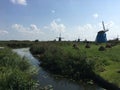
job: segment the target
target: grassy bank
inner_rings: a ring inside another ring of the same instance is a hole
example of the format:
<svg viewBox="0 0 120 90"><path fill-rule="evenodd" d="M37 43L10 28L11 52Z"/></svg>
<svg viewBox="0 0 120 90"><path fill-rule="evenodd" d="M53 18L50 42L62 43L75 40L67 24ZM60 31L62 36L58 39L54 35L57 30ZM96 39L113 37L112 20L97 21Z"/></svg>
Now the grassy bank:
<svg viewBox="0 0 120 90"><path fill-rule="evenodd" d="M29 47L35 42L33 41L34 42L30 41L17 41L11 40L13 41L0 41L0 46L6 47L4 46L8 47L13 48L22 48Z"/></svg>
<svg viewBox="0 0 120 90"><path fill-rule="evenodd" d="M32 68L25 58L22 58L17 55L18 54L11 52L13 51L7 48L3 48L5 49L0 49L0 90L33 90L35 88L36 80L35 82L32 78L32 76L35 74L33 70L32 69Z"/></svg>
<svg viewBox="0 0 120 90"><path fill-rule="evenodd" d="M47 70L53 73L58 74L77 80L89 80L93 74L94 72L97 76L98 75L103 78L103 79L120 87L120 55L119 57L120 49L120 45L117 45L111 48L106 48L106 50L104 51L98 51L98 47L99 49L100 45L91 44L90 48L85 48L85 44L83 43L77 43L77 48L74 48L73 46L73 42L45 42L43 43L39 43L35 45L32 46L30 50L31 50L32 54L37 55L40 59L42 62L41 66L42 66ZM105 46L105 44L102 45Z"/></svg>

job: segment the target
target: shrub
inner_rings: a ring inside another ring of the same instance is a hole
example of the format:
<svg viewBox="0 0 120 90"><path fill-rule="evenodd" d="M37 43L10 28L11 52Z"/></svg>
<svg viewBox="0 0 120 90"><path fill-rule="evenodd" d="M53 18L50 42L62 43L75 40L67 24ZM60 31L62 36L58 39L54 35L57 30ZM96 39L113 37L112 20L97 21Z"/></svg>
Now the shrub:
<svg viewBox="0 0 120 90"><path fill-rule="evenodd" d="M105 51L105 47L104 46L100 46L98 50L101 51Z"/></svg>
<svg viewBox="0 0 120 90"><path fill-rule="evenodd" d="M31 52L32 50L32 54L43 54L45 51L45 47L41 45L40 46L36 45L35 45L31 47L30 50Z"/></svg>
<svg viewBox="0 0 120 90"><path fill-rule="evenodd" d="M45 50L43 54L42 58L39 59L42 60L41 66L45 69L50 71L51 72L55 74L59 74L64 76L67 77L72 78L76 80L83 79L87 79L89 78L91 73L92 73L92 68L91 64L87 59L85 52L83 52L79 50L77 50L71 47L70 50L65 50L67 49L68 45L67 46L60 44L60 42L58 46L58 44L40 45L37 46L35 47L32 47L31 51L34 52L41 52L37 50L40 50L39 48L46 48L43 50ZM63 45L67 48L65 49L63 46ZM36 50L36 47L38 48Z"/></svg>

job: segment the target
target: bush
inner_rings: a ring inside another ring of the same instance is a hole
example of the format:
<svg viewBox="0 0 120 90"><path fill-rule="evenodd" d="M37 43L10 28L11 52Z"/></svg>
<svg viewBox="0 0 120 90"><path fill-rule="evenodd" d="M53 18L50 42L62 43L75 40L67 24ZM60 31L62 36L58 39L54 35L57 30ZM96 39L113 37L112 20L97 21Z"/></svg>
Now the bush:
<svg viewBox="0 0 120 90"><path fill-rule="evenodd" d="M45 47L43 45L37 46L39 45L35 45L31 47L30 50L31 52L32 50L32 54L43 54L45 51Z"/></svg>
<svg viewBox="0 0 120 90"><path fill-rule="evenodd" d="M89 63L89 61L88 61L85 52L83 52L79 50L76 50L76 49L72 48L72 46L71 46L70 50L67 50L64 47L66 47L67 49L68 45L65 46L64 44L63 45L59 43L58 44L49 44L49 45L37 45L37 46L34 46L31 48L31 51L33 54L34 52L42 52L38 50L42 50L40 48L44 48L45 51L44 51L44 53L42 53L43 55L42 58L39 59L42 60L42 62L41 65L44 69L49 70L51 72L55 74L59 74L65 76L66 77L72 78L76 80L80 80L80 79L87 79L90 78L90 74L92 73L92 66L91 66L91 63ZM63 46L64 45L64 47Z"/></svg>
<svg viewBox="0 0 120 90"><path fill-rule="evenodd" d="M101 51L105 51L106 50L104 46L100 46L98 50Z"/></svg>

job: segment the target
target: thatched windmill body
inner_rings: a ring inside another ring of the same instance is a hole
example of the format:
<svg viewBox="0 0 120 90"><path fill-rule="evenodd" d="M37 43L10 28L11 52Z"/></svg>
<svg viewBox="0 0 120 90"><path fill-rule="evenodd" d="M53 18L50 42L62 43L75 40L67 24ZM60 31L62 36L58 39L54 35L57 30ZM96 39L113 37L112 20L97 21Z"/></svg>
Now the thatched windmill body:
<svg viewBox="0 0 120 90"><path fill-rule="evenodd" d="M103 29L104 30L102 30L97 33L96 40L97 43L103 43L107 42L106 31L107 33L108 29L105 29L105 26L103 21L102 20Z"/></svg>
<svg viewBox="0 0 120 90"><path fill-rule="evenodd" d="M61 40L65 38L61 37L61 33L60 32L59 37L55 37L58 38L58 41L63 41Z"/></svg>

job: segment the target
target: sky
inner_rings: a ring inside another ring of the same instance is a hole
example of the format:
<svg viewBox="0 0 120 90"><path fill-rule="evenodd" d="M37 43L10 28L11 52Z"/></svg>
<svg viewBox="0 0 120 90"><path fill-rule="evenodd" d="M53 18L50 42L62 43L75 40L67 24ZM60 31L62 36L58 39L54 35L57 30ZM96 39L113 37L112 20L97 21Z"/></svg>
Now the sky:
<svg viewBox="0 0 120 90"><path fill-rule="evenodd" d="M0 40L34 40L38 39L40 41L50 41L58 38L55 37L59 37L60 32L65 41L66 40L76 40L79 38L82 40L88 39L86 40L94 41L96 37L98 31L103 30L102 23L103 20L105 24L105 28L110 30L106 32L108 40L113 39L119 36L120 34L120 0L0 0Z"/></svg>

